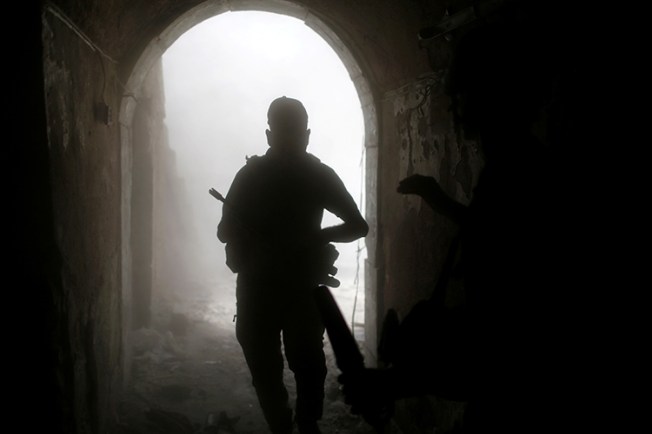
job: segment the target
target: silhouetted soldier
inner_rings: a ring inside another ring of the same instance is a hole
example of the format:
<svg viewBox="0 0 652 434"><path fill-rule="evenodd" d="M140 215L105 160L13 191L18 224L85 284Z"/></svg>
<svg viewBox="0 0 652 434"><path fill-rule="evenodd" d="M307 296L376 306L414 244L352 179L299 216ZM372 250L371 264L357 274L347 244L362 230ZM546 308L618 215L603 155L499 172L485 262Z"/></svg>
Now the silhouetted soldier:
<svg viewBox="0 0 652 434"><path fill-rule="evenodd" d="M367 234L368 226L341 180L333 170L306 151L310 135L307 112L300 101L284 96L273 101L269 108L267 138L269 148L264 156L252 156L236 175L226 197L222 220L218 227L218 238L226 244L227 264L237 275L237 313L236 334L245 356L264 415L273 433L290 433L292 429L292 414L283 380L284 361L281 351L281 335L286 358L295 378L297 394L295 419L300 433L319 433L317 421L322 417L326 368L323 347L324 328L313 298L313 289L320 283L328 283L329 275L337 271L330 268L335 258L332 242L351 242ZM321 229L324 209L342 219L342 224Z"/></svg>
<svg viewBox="0 0 652 434"><path fill-rule="evenodd" d="M449 76L448 89L456 119L465 136L480 141L485 163L468 207L450 199L432 176L413 175L399 182L398 193L419 195L437 211L460 224L460 268L467 298L466 305L458 312L447 311L434 303L420 303L399 328L394 363L390 369L370 370L359 378L342 378L345 395L356 411L371 412L385 400L427 394L468 402L464 432L533 432L550 420L549 399L559 399L550 394L557 370L550 340L558 336L554 302L562 303L563 295L555 293L558 275L556 231L560 229L560 210L555 202L562 194L559 166L551 156L551 142L545 143L534 133L537 123L547 123L547 133L554 132L555 96L560 70L555 62L564 60L549 29L562 33L558 27L535 13L470 29L457 46Z"/></svg>

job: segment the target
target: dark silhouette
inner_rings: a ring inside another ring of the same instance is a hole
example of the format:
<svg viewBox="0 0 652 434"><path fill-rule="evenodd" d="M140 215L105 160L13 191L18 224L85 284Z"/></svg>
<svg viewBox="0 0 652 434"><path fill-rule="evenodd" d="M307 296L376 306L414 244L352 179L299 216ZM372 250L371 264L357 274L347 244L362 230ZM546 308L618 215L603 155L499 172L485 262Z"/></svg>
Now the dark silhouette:
<svg viewBox="0 0 652 434"><path fill-rule="evenodd" d="M550 401L559 372L551 340L559 336L554 312L555 292L559 279L557 257L560 245L555 242L562 212L556 202L562 195L559 165L552 155L559 112L555 100L563 74L563 51L555 32L563 33L550 11L533 7L531 11L519 8L512 17L508 8L499 19L470 28L457 43L449 72L447 88L457 125L464 137L479 140L485 163L468 207L448 197L433 176L416 174L400 181L397 192L420 196L436 211L459 223L459 245L453 244L447 266L459 271L465 287L466 303L458 309L447 309L441 302L441 291L445 289L445 276L431 298L419 303L389 335L383 354L389 353L388 368L370 369L358 376L341 376L345 397L355 413L370 414L391 400L426 394L467 402L463 432L533 432L550 422ZM534 132L540 123L545 123L546 141ZM398 323L390 311L390 323Z"/></svg>
<svg viewBox="0 0 652 434"><path fill-rule="evenodd" d="M315 290L315 300L331 344L335 358L336 364L342 375L356 377L367 373L364 362L364 357L336 302L329 289L323 285L319 285ZM384 433L393 412L393 401L384 401L387 405L383 408L381 403L373 408L374 412L362 412L367 422L374 428L377 433Z"/></svg>
<svg viewBox="0 0 652 434"><path fill-rule="evenodd" d="M218 238L226 244L227 264L237 275L237 312L236 335L243 350L264 415L273 433L291 433L293 424L292 414L283 380L284 363L281 348L281 335L286 358L295 378L297 389L295 420L300 433L319 433L317 421L322 417L326 368L323 347L324 327L314 301L313 291L319 284L332 282L336 254L330 242L350 242L366 235L368 226L336 172L305 150L309 141L308 116L301 101L283 96L273 101L269 107L267 139L270 148L264 155L250 157L236 175L224 201L223 216L218 228ZM320 228L324 210L330 211L344 222L340 225Z"/></svg>

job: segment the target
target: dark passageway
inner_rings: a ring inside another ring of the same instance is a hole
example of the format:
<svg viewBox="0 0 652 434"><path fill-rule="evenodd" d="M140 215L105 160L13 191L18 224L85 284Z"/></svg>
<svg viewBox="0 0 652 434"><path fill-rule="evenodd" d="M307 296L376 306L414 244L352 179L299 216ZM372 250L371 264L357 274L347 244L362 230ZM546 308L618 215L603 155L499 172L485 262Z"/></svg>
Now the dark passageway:
<svg viewBox="0 0 652 434"><path fill-rule="evenodd" d="M344 65L360 102L364 127L364 216L369 228L364 240L366 255L359 268L364 277L364 323L359 342L367 368L349 386L346 399L330 343L325 344L328 371L322 432L373 432L370 420L384 404L391 403L385 431L399 433L533 432L557 423L567 429L597 418L584 416L588 386L577 326L584 318L570 308L587 286L583 260L591 257L581 239L588 231L577 196L586 182L581 148L591 127L592 89L587 59L596 43L585 25L592 23L564 2L505 0L398 0L394 1L246 0L50 0L21 5L15 11L24 31L6 37L15 66L11 67L10 106L18 115L11 124L9 204L16 207L10 235L19 241L11 251L22 286L10 291L10 309L26 315L17 322L26 335L9 340L14 362L10 368L23 382L12 398L17 416L38 431L67 434L137 433L149 414L156 419L169 427L197 431L182 420L201 425L210 412L221 418L222 432L262 433L266 430L233 329L232 312L198 285L192 298L156 297L161 250L156 250L156 187L160 187L154 148L166 140L164 117L150 72L160 70L162 56L188 29L222 13L244 11L274 12L300 21L326 41ZM475 212L470 223L433 204L444 197ZM446 323L458 311L470 312L471 337L460 330L469 325L463 316ZM418 187L398 183L418 175L431 180ZM465 228L460 255L451 255L461 226ZM205 185L203 201L220 206L205 190L214 186L226 193L227 186ZM410 356L434 356L428 363L410 364ZM356 412L344 400L364 396ZM450 268L446 258L462 261L463 266ZM462 358L471 341L475 356ZM377 383L389 371L398 375ZM388 327L393 317L400 331Z"/></svg>
<svg viewBox="0 0 652 434"><path fill-rule="evenodd" d="M265 425L242 353L235 336L236 277L225 263L224 247L215 237L216 225L222 214L222 205L206 194L207 186L227 188L240 163L266 150L264 115L269 98L277 92L300 96L310 109L311 136L309 150L340 173L355 198L361 198L361 148L364 135L360 102L346 69L328 44L299 20L281 15L255 12L221 14L201 23L182 35L148 74L144 86L148 103L146 110L136 109L133 163L132 238L134 265L133 294L133 330L130 334L132 358L128 398L121 405L124 431L148 427L147 408L172 410L196 424L204 422L208 414L226 414L237 432L265 432ZM333 289L362 347L364 312L364 253L359 243L338 244L337 277L341 285ZM323 426L355 433L365 429L363 422L348 413L339 396L333 354L328 350L327 402ZM297 392L289 371L284 377L293 399ZM324 227L337 221L334 216L325 216ZM292 281L292 270L285 271L287 281ZM259 65L269 64L263 76Z"/></svg>

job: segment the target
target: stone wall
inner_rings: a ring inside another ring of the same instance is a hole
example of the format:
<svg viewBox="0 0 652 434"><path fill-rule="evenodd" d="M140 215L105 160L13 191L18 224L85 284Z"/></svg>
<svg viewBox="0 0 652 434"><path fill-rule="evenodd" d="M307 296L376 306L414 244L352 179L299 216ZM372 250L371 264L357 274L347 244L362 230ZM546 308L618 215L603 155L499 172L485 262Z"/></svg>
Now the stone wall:
<svg viewBox="0 0 652 434"><path fill-rule="evenodd" d="M57 318L65 322L62 347L71 378L66 387L78 433L106 432L112 401L123 377L121 365L125 314L130 306L132 261L140 256L130 248L133 189L132 164L137 165L136 148L131 148L133 114L146 108L139 98L148 92L126 85L135 73L145 76L150 70L135 70L147 47L161 43L159 54L165 47L165 31L182 15L201 4L199 0L124 0L102 1L59 0L47 4L42 15L43 64L51 191L55 244L61 255L61 290L56 294ZM375 364L375 344L385 312L394 307L403 317L417 301L429 297L456 226L433 212L417 198L399 195L395 189L403 177L416 173L435 176L451 196L468 204L482 164L476 143L466 140L453 125L443 81L452 45L443 40L428 50L419 47L417 33L422 27L442 19L447 8L454 12L471 3L467 1L366 0L357 2L316 0L279 1L218 0L207 3L214 13L231 9L283 9L317 19L339 37L365 80L363 100L368 135L378 139L367 148L367 218L373 226L368 241L366 312L369 362ZM451 426L460 409L431 401L437 411L445 413ZM411 411L420 405L407 403L401 413L404 423L409 424ZM461 303L462 294L451 291L449 304ZM205 16L198 12L187 17L197 23ZM121 105L127 107L120 125L117 120ZM156 60L156 52L149 50L146 54ZM113 118L105 116L109 108Z"/></svg>
<svg viewBox="0 0 652 434"><path fill-rule="evenodd" d="M42 16L43 62L47 133L55 241L61 260L57 273L62 283L61 291L55 295L63 330L61 347L72 371L70 382L65 384L65 395L72 398L71 409L77 432L101 432L110 414L113 394L121 384L121 289L120 142L115 123L108 115L106 107L114 109L118 106L118 83L116 79L116 64L79 36L71 24L45 9Z"/></svg>

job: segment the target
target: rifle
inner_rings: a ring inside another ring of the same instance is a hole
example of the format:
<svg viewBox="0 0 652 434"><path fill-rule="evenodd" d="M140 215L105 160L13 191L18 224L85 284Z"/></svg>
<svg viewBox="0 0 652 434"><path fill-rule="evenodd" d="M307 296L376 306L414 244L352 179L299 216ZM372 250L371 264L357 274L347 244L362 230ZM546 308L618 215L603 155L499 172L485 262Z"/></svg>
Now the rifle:
<svg viewBox="0 0 652 434"><path fill-rule="evenodd" d="M221 194L216 190L214 188L210 188L212 189L209 189L209 194L211 194L211 195L225 204L227 204L226 200L225 199L222 194Z"/></svg>
<svg viewBox="0 0 652 434"><path fill-rule="evenodd" d="M337 366L340 371L350 377L362 376L365 369L364 359L356 341L328 287L320 284L315 290L315 300L335 356ZM363 418L380 434L384 433L393 408L385 408L373 413L362 413Z"/></svg>

